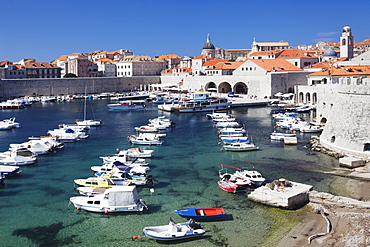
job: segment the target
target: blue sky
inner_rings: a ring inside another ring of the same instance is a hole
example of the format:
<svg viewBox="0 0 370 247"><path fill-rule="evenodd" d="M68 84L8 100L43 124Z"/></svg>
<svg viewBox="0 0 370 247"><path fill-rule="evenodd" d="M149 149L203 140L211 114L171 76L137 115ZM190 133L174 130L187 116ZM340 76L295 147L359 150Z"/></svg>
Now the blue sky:
<svg viewBox="0 0 370 247"><path fill-rule="evenodd" d="M289 42L291 46L316 44L319 40L338 42L343 27L347 25L351 27L355 41L359 42L370 37L369 20L370 1L366 0L349 1L337 0L320 1L316 0L305 1L271 0L229 0L225 1L215 0L163 0L58 0L0 0L0 16L2 21L0 36L0 61L5 60L16 62L24 58L34 58L40 62L49 62L63 55L79 52L88 52L96 50L114 51L120 49L128 49L139 55L155 56L173 53L180 56L199 56L209 32L213 44L217 47L228 49L249 49L254 38L259 42L278 41L283 40Z"/></svg>

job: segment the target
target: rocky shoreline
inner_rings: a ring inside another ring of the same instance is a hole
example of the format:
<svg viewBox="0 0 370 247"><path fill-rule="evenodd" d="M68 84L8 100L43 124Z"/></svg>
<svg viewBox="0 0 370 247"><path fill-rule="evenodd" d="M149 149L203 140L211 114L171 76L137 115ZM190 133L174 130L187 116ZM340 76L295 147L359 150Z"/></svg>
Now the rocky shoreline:
<svg viewBox="0 0 370 247"><path fill-rule="evenodd" d="M370 244L370 165L368 164L364 166L352 169L344 168L340 168L330 173L349 178L347 184L341 184L341 194L347 194L351 197L337 196L329 193L319 192L314 190L309 192L309 204L305 206L312 209L312 214L292 229L283 238L278 245L282 247L305 246L369 246ZM345 155L327 149L320 145L318 136L311 138L312 151L321 152L339 159ZM326 219L319 214L324 212ZM330 231L326 232L328 228L328 224L330 224ZM309 238L314 235L316 238Z"/></svg>

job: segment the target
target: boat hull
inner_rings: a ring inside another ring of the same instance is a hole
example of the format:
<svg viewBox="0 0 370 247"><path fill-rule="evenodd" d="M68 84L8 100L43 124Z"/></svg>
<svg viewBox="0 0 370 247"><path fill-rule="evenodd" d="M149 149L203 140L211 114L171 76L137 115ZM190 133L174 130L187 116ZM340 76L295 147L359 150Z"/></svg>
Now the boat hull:
<svg viewBox="0 0 370 247"><path fill-rule="evenodd" d="M226 215L223 209L224 208L187 208L183 209L179 209L174 212L180 215L180 216L184 218L200 220L205 219L203 220L210 219L217 219L224 218Z"/></svg>

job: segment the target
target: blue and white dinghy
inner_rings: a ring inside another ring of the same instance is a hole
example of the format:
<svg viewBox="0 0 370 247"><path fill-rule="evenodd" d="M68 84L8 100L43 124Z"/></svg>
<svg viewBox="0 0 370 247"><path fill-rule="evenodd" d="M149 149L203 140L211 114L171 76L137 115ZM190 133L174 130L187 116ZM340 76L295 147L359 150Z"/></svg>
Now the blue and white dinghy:
<svg viewBox="0 0 370 247"><path fill-rule="evenodd" d="M202 225L198 223L191 219L187 222L181 223L176 223L170 216L170 221L168 225L145 227L142 232L148 237L157 240L167 241L171 240L175 240L194 237L204 235L206 231L202 229Z"/></svg>

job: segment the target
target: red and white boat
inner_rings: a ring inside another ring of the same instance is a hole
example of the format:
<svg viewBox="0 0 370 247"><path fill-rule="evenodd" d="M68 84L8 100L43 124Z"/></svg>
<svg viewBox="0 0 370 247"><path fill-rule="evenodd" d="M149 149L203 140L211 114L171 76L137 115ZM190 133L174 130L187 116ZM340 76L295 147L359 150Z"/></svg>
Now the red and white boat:
<svg viewBox="0 0 370 247"><path fill-rule="evenodd" d="M234 183L229 181L224 181L220 180L219 182L218 180L218 186L223 190L227 192L236 193L238 187L239 186Z"/></svg>
<svg viewBox="0 0 370 247"><path fill-rule="evenodd" d="M21 109L25 107L24 103L22 101L14 99L15 100L8 100L0 103L0 108L3 109Z"/></svg>

